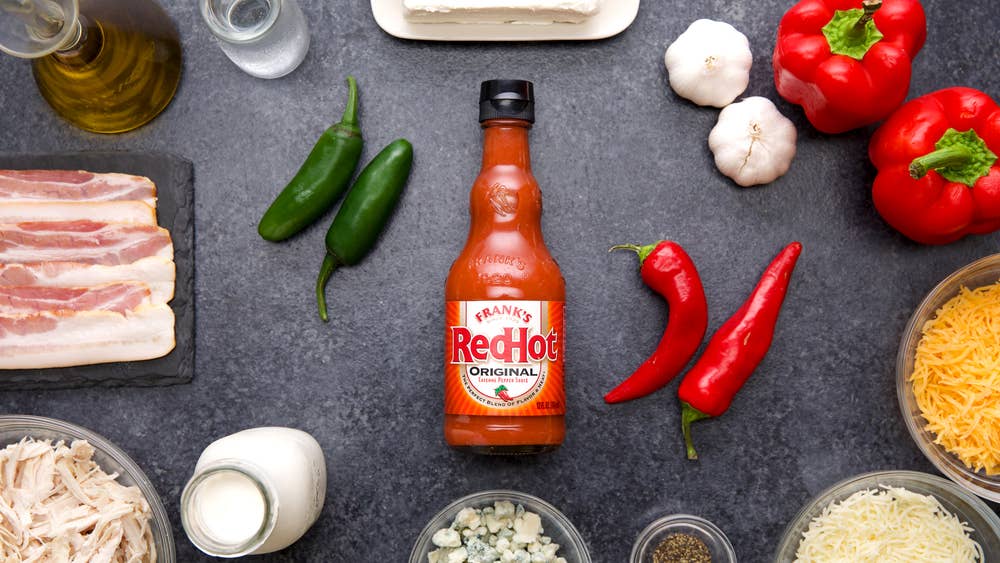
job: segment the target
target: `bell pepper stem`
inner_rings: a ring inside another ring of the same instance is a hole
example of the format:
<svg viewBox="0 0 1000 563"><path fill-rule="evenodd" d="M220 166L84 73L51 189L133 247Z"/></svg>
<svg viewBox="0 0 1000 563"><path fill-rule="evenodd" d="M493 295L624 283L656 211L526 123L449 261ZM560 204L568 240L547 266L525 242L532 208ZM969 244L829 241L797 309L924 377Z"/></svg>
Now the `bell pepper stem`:
<svg viewBox="0 0 1000 563"><path fill-rule="evenodd" d="M882 0L863 0L862 5L863 13L854 25L849 32L851 36L860 40L864 38L866 33L866 29L868 22L872 20L875 13L882 5Z"/></svg>
<svg viewBox="0 0 1000 563"><path fill-rule="evenodd" d="M913 160L909 167L909 172L912 178L917 179L921 179L931 170L956 167L962 166L968 164L972 159L972 154L967 148L960 146L952 146L941 148Z"/></svg>
<svg viewBox="0 0 1000 563"><path fill-rule="evenodd" d="M694 446L691 431L691 424L702 419L710 418L710 416L698 410L685 401L681 401L682 411L681 420L687 455L688 460L698 460L697 452Z"/></svg>
<svg viewBox="0 0 1000 563"><path fill-rule="evenodd" d="M358 127L358 92L356 80L353 76L348 76L347 79L349 90L348 97L348 101L340 124L344 126L354 127Z"/></svg>
<svg viewBox="0 0 1000 563"><path fill-rule="evenodd" d="M325 293L326 286L331 276L339 265L337 258L329 253L325 257L316 284L316 295L319 313L320 318L325 322L329 322Z"/></svg>
<svg viewBox="0 0 1000 563"><path fill-rule="evenodd" d="M655 249L656 245L651 245L641 246L633 244L622 244L613 246L609 250L610 253L616 250L630 250L636 253L639 258L640 268L649 255Z"/></svg>

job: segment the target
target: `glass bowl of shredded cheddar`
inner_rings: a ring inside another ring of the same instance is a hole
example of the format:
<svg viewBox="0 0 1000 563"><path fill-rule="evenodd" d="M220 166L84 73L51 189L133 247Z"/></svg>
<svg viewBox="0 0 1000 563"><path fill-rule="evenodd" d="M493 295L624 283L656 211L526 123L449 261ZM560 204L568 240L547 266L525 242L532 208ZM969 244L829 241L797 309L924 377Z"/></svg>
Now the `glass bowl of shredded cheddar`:
<svg viewBox="0 0 1000 563"><path fill-rule="evenodd" d="M1000 253L974 262L950 275L928 294L911 318L904 332L897 360L897 389L900 406L910 434L923 452L938 469L955 482L981 497L1000 502Z"/></svg>

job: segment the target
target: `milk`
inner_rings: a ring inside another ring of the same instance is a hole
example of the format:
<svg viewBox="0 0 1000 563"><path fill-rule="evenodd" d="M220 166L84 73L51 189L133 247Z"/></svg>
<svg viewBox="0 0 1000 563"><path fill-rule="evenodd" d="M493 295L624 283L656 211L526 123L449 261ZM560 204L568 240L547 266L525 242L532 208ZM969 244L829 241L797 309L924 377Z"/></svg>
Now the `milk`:
<svg viewBox="0 0 1000 563"><path fill-rule="evenodd" d="M324 505L326 486L326 471L323 453L315 439L307 433L290 428L264 427L242 431L215 441L204 450L182 495L181 505L184 528L192 542L206 554L222 557L239 557L244 555L269 553L283 549L298 540L316 521Z"/></svg>
<svg viewBox="0 0 1000 563"><path fill-rule="evenodd" d="M200 487L201 500L194 505L209 535L218 539L221 543L236 544L249 541L265 525L266 503L264 494L253 480L239 473L224 471L209 475Z"/></svg>

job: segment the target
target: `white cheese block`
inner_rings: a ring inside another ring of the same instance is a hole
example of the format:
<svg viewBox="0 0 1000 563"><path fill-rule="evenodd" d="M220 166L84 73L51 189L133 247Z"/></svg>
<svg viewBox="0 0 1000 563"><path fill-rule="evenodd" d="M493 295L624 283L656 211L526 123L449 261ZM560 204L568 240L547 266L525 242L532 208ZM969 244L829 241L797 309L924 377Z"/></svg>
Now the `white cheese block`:
<svg viewBox="0 0 1000 563"><path fill-rule="evenodd" d="M407 19L416 23L473 23L486 24L509 23L529 24L580 23L597 14L600 8L600 0L402 0Z"/></svg>

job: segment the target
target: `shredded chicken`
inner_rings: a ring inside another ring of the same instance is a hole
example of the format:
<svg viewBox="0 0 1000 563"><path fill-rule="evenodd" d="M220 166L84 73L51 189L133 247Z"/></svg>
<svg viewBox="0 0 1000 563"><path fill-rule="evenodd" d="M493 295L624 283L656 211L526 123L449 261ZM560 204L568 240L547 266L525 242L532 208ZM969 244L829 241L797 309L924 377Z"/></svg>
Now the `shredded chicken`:
<svg viewBox="0 0 1000 563"><path fill-rule="evenodd" d="M155 563L157 559L151 526L151 510L141 491L135 486L124 486L116 481L117 474L107 474L92 459L95 450L87 441L78 440L67 446L65 442L39 441L26 438L20 442L9 445L0 452L0 563Z"/></svg>

